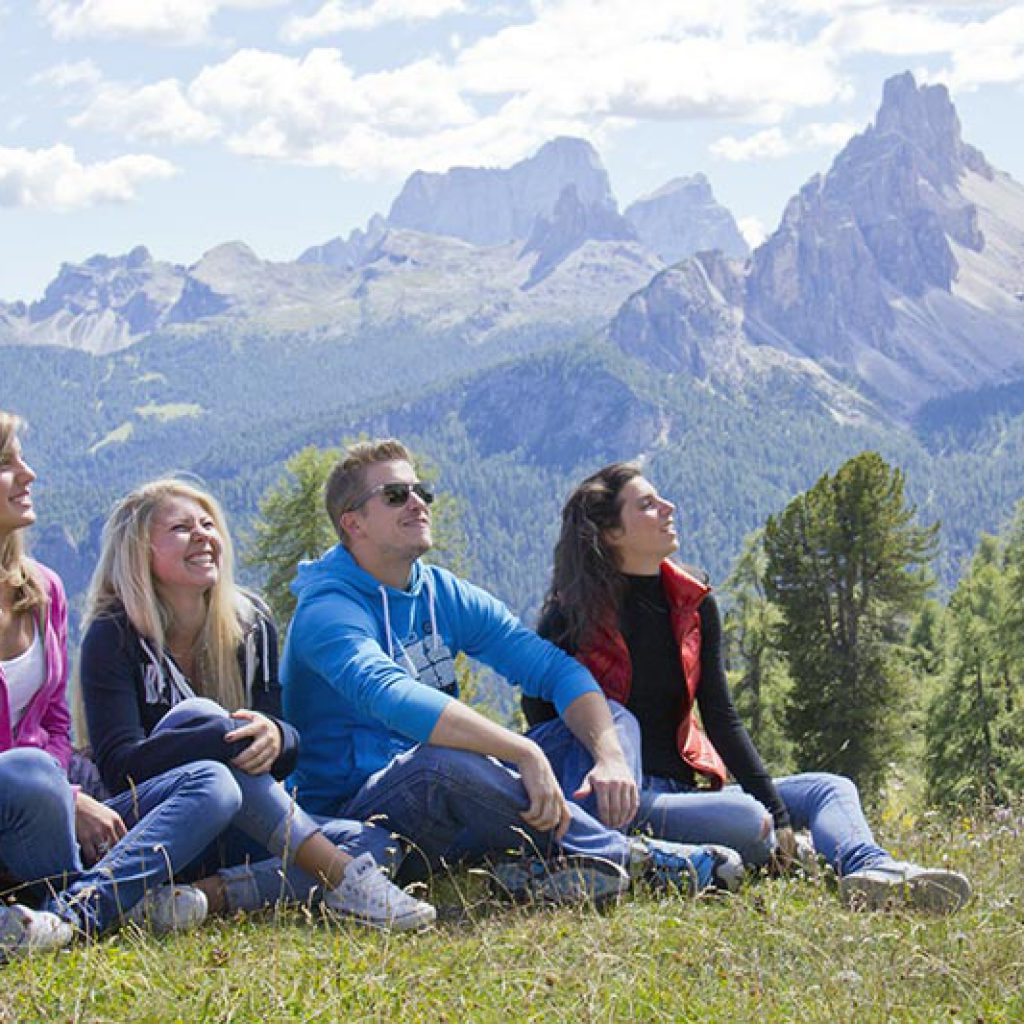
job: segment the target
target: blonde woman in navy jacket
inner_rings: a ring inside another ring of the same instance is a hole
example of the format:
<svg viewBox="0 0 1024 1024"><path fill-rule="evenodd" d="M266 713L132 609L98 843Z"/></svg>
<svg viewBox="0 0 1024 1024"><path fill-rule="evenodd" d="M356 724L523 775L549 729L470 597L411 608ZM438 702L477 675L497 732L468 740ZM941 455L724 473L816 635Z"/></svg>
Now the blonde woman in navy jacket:
<svg viewBox="0 0 1024 1024"><path fill-rule="evenodd" d="M60 580L52 571L23 555L23 534L36 520L32 489L36 476L22 454L16 417L0 410L0 877L0 891L13 887L18 903L0 906L0 959L68 943L76 933L96 935L116 926L127 917L165 928L195 925L206 915L206 900L197 889L164 886L173 871L190 862L229 822L237 809L222 785L230 780L223 765L205 762L152 777L132 793L102 804L69 785L66 773L71 755L70 718L65 694L68 680L66 605ZM28 901L43 905L43 910L29 909Z"/></svg>

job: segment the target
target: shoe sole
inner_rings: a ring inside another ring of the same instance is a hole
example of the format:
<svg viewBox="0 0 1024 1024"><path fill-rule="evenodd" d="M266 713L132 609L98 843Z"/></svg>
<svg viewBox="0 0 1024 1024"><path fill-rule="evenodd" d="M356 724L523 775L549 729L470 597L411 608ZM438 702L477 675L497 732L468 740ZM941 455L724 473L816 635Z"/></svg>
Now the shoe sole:
<svg viewBox="0 0 1024 1024"><path fill-rule="evenodd" d="M971 895L970 883L963 875L943 870L925 871L904 882L893 882L880 879L847 877L839 881L840 894L846 904L856 910L878 910L905 907L938 915L952 914L966 904Z"/></svg>
<svg viewBox="0 0 1024 1024"><path fill-rule="evenodd" d="M491 873L491 890L499 898L522 904L537 903L551 905L566 905L587 902L599 908L623 895L629 890L630 878L623 868L611 861L601 858L582 855L567 855L556 862L544 863L530 859L505 861L493 866Z"/></svg>
<svg viewBox="0 0 1024 1024"><path fill-rule="evenodd" d="M432 926L436 921L437 913L435 907L425 903L422 908L402 916L385 919L374 919L343 911L332 910L329 912L344 920L379 931L408 931L419 930Z"/></svg>

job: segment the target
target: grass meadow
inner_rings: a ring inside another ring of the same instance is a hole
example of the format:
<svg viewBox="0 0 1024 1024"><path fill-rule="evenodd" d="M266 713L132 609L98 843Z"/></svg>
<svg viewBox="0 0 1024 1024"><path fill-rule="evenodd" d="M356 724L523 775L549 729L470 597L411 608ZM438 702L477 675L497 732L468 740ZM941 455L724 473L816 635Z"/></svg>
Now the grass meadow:
<svg viewBox="0 0 1024 1024"><path fill-rule="evenodd" d="M390 935L325 921L301 908L210 923L197 933L155 939L132 928L102 942L0 966L0 1022L142 1022L392 1022L406 1024L460 1022L634 1022L871 1022L947 1022L951 1024L1018 1024L1024 1020L1024 816L1004 813L949 819L905 814L882 816L878 835L899 856L967 871L975 884L975 899L956 916L935 918L903 912L854 913L839 906L832 879L755 878L736 895L688 900L648 894L630 898L600 914L588 909L505 908L491 900L481 879L470 873L434 884L431 896L443 910L440 925L422 934Z"/></svg>

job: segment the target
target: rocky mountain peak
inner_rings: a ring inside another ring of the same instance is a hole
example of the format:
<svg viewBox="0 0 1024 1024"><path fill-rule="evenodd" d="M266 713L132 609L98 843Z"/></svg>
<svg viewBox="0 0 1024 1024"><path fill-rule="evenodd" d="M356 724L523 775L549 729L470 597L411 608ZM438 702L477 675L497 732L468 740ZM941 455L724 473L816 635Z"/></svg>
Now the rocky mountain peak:
<svg viewBox="0 0 1024 1024"><path fill-rule="evenodd" d="M624 214L642 243L667 263L675 263L700 251L718 249L730 258L743 259L749 255L749 249L731 213L715 199L711 186L705 175L699 174L673 179L651 194L632 203Z"/></svg>
<svg viewBox="0 0 1024 1024"><path fill-rule="evenodd" d="M826 176L814 176L789 203L778 229L755 252L747 285L745 329L753 339L810 355L833 373L859 381L871 391L903 407L964 383L973 374L999 372L1021 357L1008 339L1020 332L1019 309L993 280L1013 280L1013 259L1006 256L1016 236L1003 221L1019 204L1018 187L992 169L980 152L962 142L959 119L944 86L919 86L908 72L887 81L876 121L842 149ZM1001 241L988 253L983 217ZM965 289L970 311L957 299L957 288ZM981 337L1001 338L997 343L981 343Z"/></svg>
<svg viewBox="0 0 1024 1024"><path fill-rule="evenodd" d="M614 207L598 202L585 203L580 197L574 184L568 184L563 188L550 217L538 216L530 236L519 256L536 252L538 256L525 287L529 288L543 280L562 260L586 241L636 241L636 233L627 221L615 211Z"/></svg>
<svg viewBox="0 0 1024 1024"><path fill-rule="evenodd" d="M536 154L505 169L457 167L443 173L414 172L392 205L387 220L388 226L457 237L476 245L495 245L528 238L538 216L549 216L567 185L573 185L582 205L616 208L608 177L595 150L586 140L562 137L544 144Z"/></svg>
<svg viewBox="0 0 1024 1024"><path fill-rule="evenodd" d="M963 142L959 118L945 86L940 84L918 86L912 73L908 71L887 80L884 85L882 102L868 136L883 138L890 135L907 141L917 151L922 168L933 185L954 185L966 168L991 175L991 170L981 153Z"/></svg>

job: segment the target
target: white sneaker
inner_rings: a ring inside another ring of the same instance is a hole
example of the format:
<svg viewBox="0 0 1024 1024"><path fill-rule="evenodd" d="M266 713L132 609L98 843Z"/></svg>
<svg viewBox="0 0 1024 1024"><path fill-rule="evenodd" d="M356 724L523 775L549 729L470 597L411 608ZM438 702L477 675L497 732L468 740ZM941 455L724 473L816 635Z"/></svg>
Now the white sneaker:
<svg viewBox="0 0 1024 1024"><path fill-rule="evenodd" d="M353 918L372 927L383 929L410 930L428 927L436 921L436 911L434 907L409 895L390 881L369 853L364 853L349 864L340 885L324 892L324 904L334 913Z"/></svg>
<svg viewBox="0 0 1024 1024"><path fill-rule="evenodd" d="M151 890L125 914L125 920L158 935L174 931L185 931L193 929L202 924L208 914L208 904L206 896L201 890L192 886L166 884Z"/></svg>
<svg viewBox="0 0 1024 1024"><path fill-rule="evenodd" d="M890 860L842 877L839 882L840 897L850 908L876 910L902 906L938 914L948 914L959 910L970 898L972 890L969 880L961 873L945 869L928 869L909 863Z"/></svg>
<svg viewBox="0 0 1024 1024"><path fill-rule="evenodd" d="M74 928L71 923L48 911L35 911L21 905L0 905L0 962L43 950L57 949L69 944L74 936Z"/></svg>

